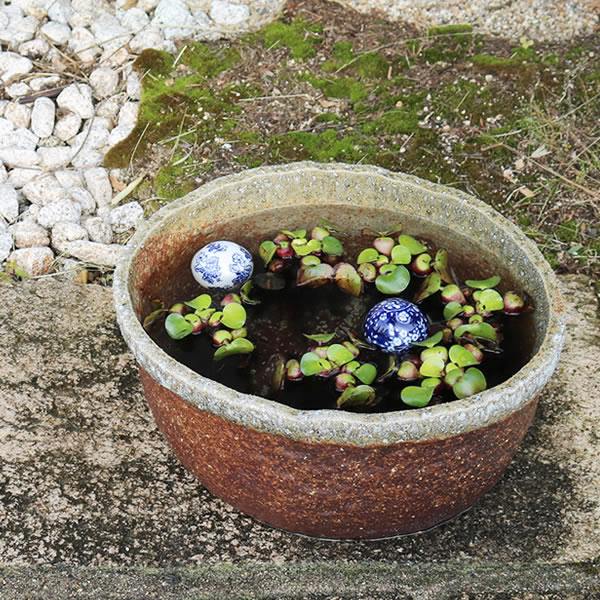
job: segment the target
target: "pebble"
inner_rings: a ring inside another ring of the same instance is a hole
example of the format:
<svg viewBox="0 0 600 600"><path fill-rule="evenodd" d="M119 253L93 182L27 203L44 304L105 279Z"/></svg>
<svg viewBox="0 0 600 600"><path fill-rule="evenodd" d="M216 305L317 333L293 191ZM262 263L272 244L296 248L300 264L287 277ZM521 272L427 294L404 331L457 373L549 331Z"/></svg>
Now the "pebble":
<svg viewBox="0 0 600 600"><path fill-rule="evenodd" d="M56 107L54 103L51 99L44 97L40 97L35 100L31 114L31 128L32 132L41 138L49 137L54 132Z"/></svg>
<svg viewBox="0 0 600 600"><path fill-rule="evenodd" d="M40 175L41 171L39 168L13 168L10 172L8 176L7 182L17 189L21 189L28 183L36 178Z"/></svg>
<svg viewBox="0 0 600 600"><path fill-rule="evenodd" d="M79 115L73 112L69 112L57 121L54 128L54 135L63 141L67 142L76 136L80 129L83 121Z"/></svg>
<svg viewBox="0 0 600 600"><path fill-rule="evenodd" d="M35 221L29 220L25 220L14 224L9 228L14 238L14 243L16 248L20 248L48 246L50 243L50 238L46 229L37 224Z"/></svg>
<svg viewBox="0 0 600 600"><path fill-rule="evenodd" d="M114 233L123 233L132 229L136 228L139 223L143 219L144 213L143 207L139 203L134 201L117 207L110 211L109 222Z"/></svg>
<svg viewBox="0 0 600 600"><path fill-rule="evenodd" d="M57 223L66 221L70 222L79 223L81 216L81 206L77 203L67 198L54 201L43 206L40 210L37 217L37 222L45 228L50 229Z"/></svg>
<svg viewBox="0 0 600 600"><path fill-rule="evenodd" d="M80 186L73 186L67 189L67 197L74 202L78 202L82 210L82 215L88 216L94 214L97 208L97 202L88 190Z"/></svg>
<svg viewBox="0 0 600 600"><path fill-rule="evenodd" d="M21 77L29 73L33 68L33 62L28 58L24 57L12 52L0 52L0 78L4 84L9 84Z"/></svg>
<svg viewBox="0 0 600 600"><path fill-rule="evenodd" d="M213 0L210 11L210 17L217 24L226 26L235 25L247 20L250 14L248 6L243 4L235 4L222 0Z"/></svg>
<svg viewBox="0 0 600 600"><path fill-rule="evenodd" d="M31 113L31 109L29 105L12 102L8 102L4 109L4 117L12 122L15 128L21 127L28 128L30 124Z"/></svg>
<svg viewBox="0 0 600 600"><path fill-rule="evenodd" d="M67 146L59 146L55 147L42 147L38 148L37 152L41 166L49 170L61 169L67 166L72 161L76 151L72 148Z"/></svg>
<svg viewBox="0 0 600 600"><path fill-rule="evenodd" d="M113 195L112 188L107 170L104 168L93 168L84 170L84 180L87 188L96 201L99 206L105 206L110 204Z"/></svg>
<svg viewBox="0 0 600 600"><path fill-rule="evenodd" d="M2 162L0 162L0 183L4 183L7 181L8 177L8 173L6 169L6 168Z"/></svg>
<svg viewBox="0 0 600 600"><path fill-rule="evenodd" d="M121 254L124 250L124 246L117 244L103 244L86 240L79 240L68 243L67 254L76 258L82 261L96 265L108 267L114 267L119 259Z"/></svg>
<svg viewBox="0 0 600 600"><path fill-rule="evenodd" d="M113 235L111 227L102 217L90 217L84 220L82 225L86 228L90 241L96 242L104 244L111 244L113 240Z"/></svg>
<svg viewBox="0 0 600 600"><path fill-rule="evenodd" d="M92 100L92 90L89 85L80 83L73 83L65 88L57 97L57 105L62 108L70 111L78 115L83 119L88 119L94 116L94 108Z"/></svg>
<svg viewBox="0 0 600 600"><path fill-rule="evenodd" d="M31 89L29 85L21 82L17 82L5 87L5 91L10 98L15 99L25 96L31 93Z"/></svg>
<svg viewBox="0 0 600 600"><path fill-rule="evenodd" d="M13 262L26 273L30 276L34 277L48 273L54 260L54 253L48 246L42 247L31 247L18 249L12 252L8 257L8 262Z"/></svg>
<svg viewBox="0 0 600 600"><path fill-rule="evenodd" d="M103 98L113 95L117 88L119 81L119 75L115 70L105 67L101 67L92 71L90 75L89 80L92 89L97 96Z"/></svg>
<svg viewBox="0 0 600 600"><path fill-rule="evenodd" d="M5 261L10 254L12 250L13 246L13 237L9 231L0 227L0 262Z"/></svg>
<svg viewBox="0 0 600 600"><path fill-rule="evenodd" d="M17 148L31 150L35 150L39 140L38 136L33 132L25 128L18 128L11 131L0 136L0 148Z"/></svg>
<svg viewBox="0 0 600 600"><path fill-rule="evenodd" d="M43 38L37 38L20 44L18 48L18 53L23 56L33 59L41 59L47 54L50 49L49 43Z"/></svg>
<svg viewBox="0 0 600 600"><path fill-rule="evenodd" d="M100 48L96 43L94 35L89 30L84 27L77 26L73 28L68 44L68 49L76 55L78 59L84 62L91 62L101 52Z"/></svg>
<svg viewBox="0 0 600 600"><path fill-rule="evenodd" d="M8 147L0 148L0 160L8 167L19 167L30 168L39 164L40 160L35 150L25 149L14 146L12 147Z"/></svg>
<svg viewBox="0 0 600 600"><path fill-rule="evenodd" d="M68 25L54 21L50 21L40 28L40 31L49 41L58 46L62 46L68 42L71 36L71 29Z"/></svg>
<svg viewBox="0 0 600 600"><path fill-rule="evenodd" d="M17 191L14 187L8 184L0 184L0 214L6 221L11 222L17 218L19 214L19 207Z"/></svg>
<svg viewBox="0 0 600 600"><path fill-rule="evenodd" d="M67 222L58 222L52 227L51 238L51 245L58 253L68 253L69 243L78 240L88 240L88 233L86 229L77 223L65 221Z"/></svg>

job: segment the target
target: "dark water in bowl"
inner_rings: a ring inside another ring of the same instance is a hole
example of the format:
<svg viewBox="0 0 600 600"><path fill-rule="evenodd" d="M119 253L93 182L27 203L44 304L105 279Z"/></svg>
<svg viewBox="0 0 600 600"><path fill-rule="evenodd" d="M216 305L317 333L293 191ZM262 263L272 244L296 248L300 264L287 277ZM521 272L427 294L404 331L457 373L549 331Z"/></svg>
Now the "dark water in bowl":
<svg viewBox="0 0 600 600"><path fill-rule="evenodd" d="M335 390L334 378L306 377L302 381L286 382L284 390L274 391L271 386L273 358L277 354L299 359L313 344L302 334L339 332L333 343L347 339L342 330L347 329L362 338L362 322L369 308L386 297L378 292L373 284L365 284L365 293L357 299L339 290L334 283L316 289L298 288L295 284L295 269L288 273L286 289L279 291L268 291L253 287L252 296L261 300L261 304L254 306L246 305L248 337L255 345L255 349L250 356L233 356L220 361L213 361L214 348L210 334L206 332L177 341L170 338L165 332L162 319L149 328L149 333L155 342L173 358L202 375L244 393L256 394L299 409L310 410L336 407L336 401L340 393ZM531 353L530 344L523 341L533 339L531 315L510 316L500 315L504 337L501 354L488 353L479 367L485 375L489 388L506 380L527 362ZM400 393L403 385L418 385L418 383L403 383L394 377L374 386L377 392L377 405L368 409L356 408L351 410L374 412L385 412L397 410L413 410L401 402ZM442 304L437 293L419 305L429 320L432 332L442 321ZM369 246L372 238L358 235L342 239L350 262L354 263L360 249ZM387 369L388 356L382 353L361 349L360 360L375 363L379 375ZM257 253L260 242L273 236L263 235L250 242L244 240L246 246L253 254L255 261L255 274L265 270ZM411 301L422 280L412 275L411 284L400 296ZM455 400L452 390L433 397L430 405ZM188 300L204 291L199 288L192 295L174 295L180 301ZM455 273L469 272L468 265L454 265ZM214 299L213 306L217 306L224 293L211 293Z"/></svg>

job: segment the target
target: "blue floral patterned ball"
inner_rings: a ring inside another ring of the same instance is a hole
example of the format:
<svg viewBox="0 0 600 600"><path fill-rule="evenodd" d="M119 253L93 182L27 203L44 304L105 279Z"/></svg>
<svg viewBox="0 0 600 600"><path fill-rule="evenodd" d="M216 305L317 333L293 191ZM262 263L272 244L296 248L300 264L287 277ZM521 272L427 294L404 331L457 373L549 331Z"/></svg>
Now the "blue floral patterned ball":
<svg viewBox="0 0 600 600"><path fill-rule="evenodd" d="M411 347L411 343L421 341L428 337L428 323L426 318L416 305L406 300L399 298L391 298L378 303L370 310L365 319L363 327L363 333L367 342L376 346L385 352L395 354L403 352Z"/></svg>
<svg viewBox="0 0 600 600"><path fill-rule="evenodd" d="M253 262L251 254L243 247L231 241L220 240L207 244L196 253L191 262L192 274L199 284L206 288L222 290L227 290L238 286L244 283L251 277L253 270Z"/></svg>

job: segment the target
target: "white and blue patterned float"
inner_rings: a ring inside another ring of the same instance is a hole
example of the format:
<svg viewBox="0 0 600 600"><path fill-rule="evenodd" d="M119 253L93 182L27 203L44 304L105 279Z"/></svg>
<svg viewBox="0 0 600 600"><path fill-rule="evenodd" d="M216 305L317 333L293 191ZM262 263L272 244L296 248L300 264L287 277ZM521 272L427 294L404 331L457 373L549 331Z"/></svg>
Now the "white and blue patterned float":
<svg viewBox="0 0 600 600"><path fill-rule="evenodd" d="M401 298L392 298L381 301L370 310L365 319L363 326L363 333L367 342L376 346L387 353L398 354L410 348L412 343L421 341L428 337L428 321L419 308L414 304Z"/></svg>
<svg viewBox="0 0 600 600"><path fill-rule="evenodd" d="M196 253L191 262L191 268L193 276L200 285L206 288L218 290L229 290L245 283L251 277L253 270L253 262L251 254L245 248L234 242L223 240L208 243Z"/></svg>

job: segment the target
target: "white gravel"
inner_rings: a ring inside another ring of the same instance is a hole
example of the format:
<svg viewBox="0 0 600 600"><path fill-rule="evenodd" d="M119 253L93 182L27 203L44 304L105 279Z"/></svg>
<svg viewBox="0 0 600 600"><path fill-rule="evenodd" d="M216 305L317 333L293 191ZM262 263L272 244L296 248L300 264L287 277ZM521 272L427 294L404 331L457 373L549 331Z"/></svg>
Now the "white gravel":
<svg viewBox="0 0 600 600"><path fill-rule="evenodd" d="M175 41L189 35L205 41L234 36L258 29L277 17L286 4L283 0L70 0L5 0L0 10L0 271L8 257L32 275L41 275L54 265L71 263L64 255L97 265L113 266L122 248L113 241L125 239L143 218L143 207L135 201L115 208L111 201L119 190L119 171L110 172L102 166L105 152L128 135L136 123L141 87L139 75L130 68L136 54L148 47L177 52ZM515 0L511 2L420 0L335 0L363 12L379 11L392 20L405 20L422 27L455 23L472 23L478 30L516 39L561 39L594 32L598 25L597 1L565 2L557 0ZM86 64L87 81L69 76L70 63L65 52Z"/></svg>

